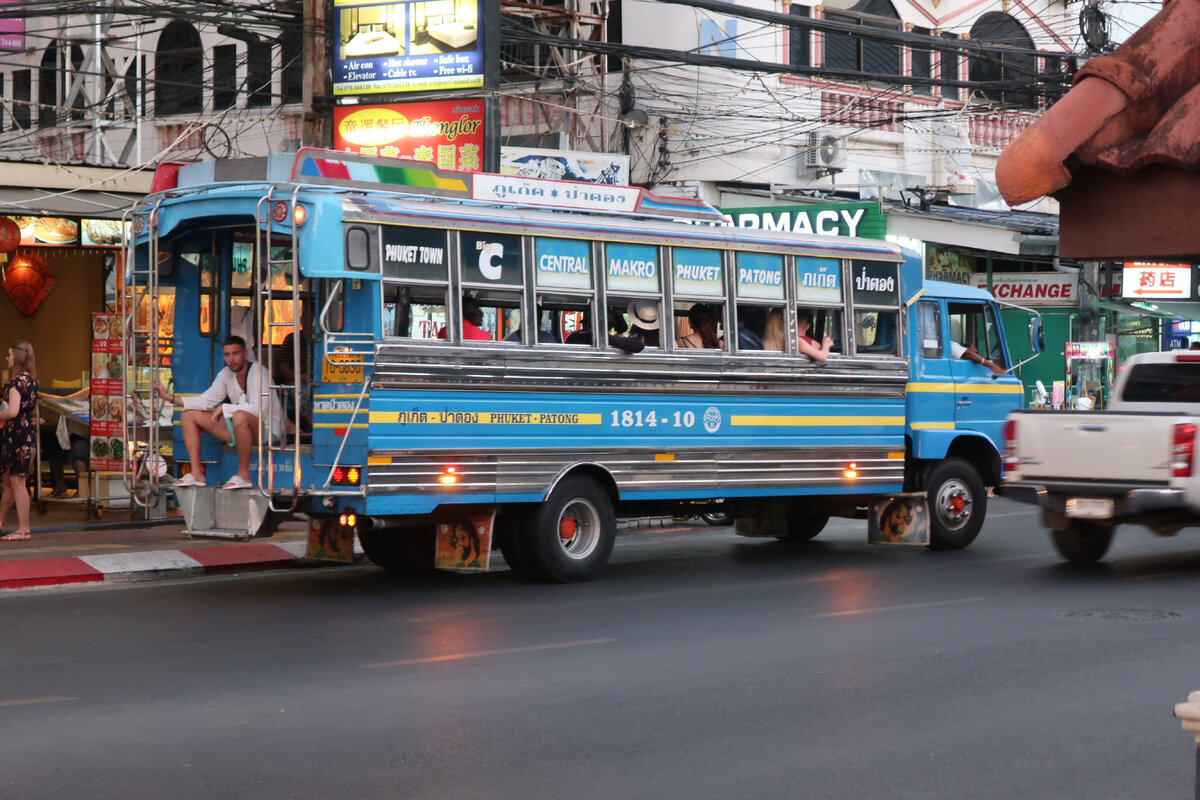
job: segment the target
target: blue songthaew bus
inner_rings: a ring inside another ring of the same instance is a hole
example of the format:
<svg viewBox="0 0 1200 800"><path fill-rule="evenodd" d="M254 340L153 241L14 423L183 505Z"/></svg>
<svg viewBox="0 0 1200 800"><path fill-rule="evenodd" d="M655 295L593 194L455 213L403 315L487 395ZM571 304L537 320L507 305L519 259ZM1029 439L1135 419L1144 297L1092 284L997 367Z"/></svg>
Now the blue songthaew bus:
<svg viewBox="0 0 1200 800"><path fill-rule="evenodd" d="M175 489L193 535L260 535L291 514L310 519L310 549L337 551L356 534L370 559L394 570L430 568L439 536L469 551L484 532L516 573L565 582L595 576L610 557L618 515L685 514L718 506L740 520L769 520L764 530L779 539L806 540L818 534L831 516L861 516L872 501L904 493L927 493L932 548L961 548L974 540L986 510L986 487L1000 481L1001 422L1024 401L1022 385L1012 372L995 300L976 288L922 281L921 263L886 242L732 228L704 204L630 188L440 171L429 165L316 150L265 159L207 162L160 170L155 191L134 208L126 257L128 394L144 405L157 379L181 396L200 394L222 366L222 342L239 332L272 377L259 402L281 397L289 418L282 431L263 431L252 461L253 491L216 488L236 470L236 452L204 437L205 489ZM127 453L156 452L172 437L176 463L185 464L177 417L173 430L127 426ZM134 469L142 498L170 490L170 477ZM1010 369L1003 375L954 355L956 342ZM815 345L832 338L825 362L804 355L805 319ZM715 322L704 339L691 313L699 307Z"/></svg>

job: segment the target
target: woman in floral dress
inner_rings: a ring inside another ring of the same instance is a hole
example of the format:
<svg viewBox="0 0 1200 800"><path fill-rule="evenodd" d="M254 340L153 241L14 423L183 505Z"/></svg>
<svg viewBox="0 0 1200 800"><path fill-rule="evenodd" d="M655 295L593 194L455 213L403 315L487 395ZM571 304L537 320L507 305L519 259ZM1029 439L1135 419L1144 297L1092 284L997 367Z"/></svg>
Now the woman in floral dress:
<svg viewBox="0 0 1200 800"><path fill-rule="evenodd" d="M5 541L21 541L30 539L29 509L30 499L26 484L30 462L33 458L38 433L36 412L38 395L35 360L32 346L28 341L18 340L11 345L7 353L7 363L11 380L5 387L2 399L8 404L0 413L0 421L4 421L4 427L0 431L0 479L3 491L0 497L0 526L14 503L17 507L18 525L16 530L0 538Z"/></svg>

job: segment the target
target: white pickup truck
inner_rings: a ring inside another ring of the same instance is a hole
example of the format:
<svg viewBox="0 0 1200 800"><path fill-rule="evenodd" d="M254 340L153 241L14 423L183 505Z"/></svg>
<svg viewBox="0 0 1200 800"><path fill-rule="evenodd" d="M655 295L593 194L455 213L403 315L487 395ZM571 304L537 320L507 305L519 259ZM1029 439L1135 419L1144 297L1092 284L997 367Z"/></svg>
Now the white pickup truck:
<svg viewBox="0 0 1200 800"><path fill-rule="evenodd" d="M999 490L1003 496L1041 506L1044 525L1051 530L1057 551L1067 560L1092 564L1105 555L1117 524L1129 523L1145 525L1158 535L1169 536L1186 527L1200 526L1200 467L1195 464L1197 430L1200 425L1200 351L1169 351L1131 356L1114 386L1108 411L1022 411L1011 412L1005 424L1004 480Z"/></svg>

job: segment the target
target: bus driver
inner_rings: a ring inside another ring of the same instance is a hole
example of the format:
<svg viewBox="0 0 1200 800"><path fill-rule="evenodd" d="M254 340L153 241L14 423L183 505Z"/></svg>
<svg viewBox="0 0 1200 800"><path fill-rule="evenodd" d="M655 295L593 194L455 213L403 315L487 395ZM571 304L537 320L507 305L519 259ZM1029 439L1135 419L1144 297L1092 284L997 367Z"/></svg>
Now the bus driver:
<svg viewBox="0 0 1200 800"><path fill-rule="evenodd" d="M238 472L223 485L225 489L250 488L249 465L252 446L258 443L260 394L265 389L269 394L269 419L264 430L272 443L278 442L279 433L284 430L282 409L278 396L269 389L269 381L265 367L250 361L243 338L231 335L223 343L224 368L218 374L212 385L200 395L186 397L170 394L159 382L154 385L155 394L163 400L183 407L180 422L191 471L177 482L175 486L205 486L201 461L201 433L207 433L225 444L234 444L238 457Z"/></svg>

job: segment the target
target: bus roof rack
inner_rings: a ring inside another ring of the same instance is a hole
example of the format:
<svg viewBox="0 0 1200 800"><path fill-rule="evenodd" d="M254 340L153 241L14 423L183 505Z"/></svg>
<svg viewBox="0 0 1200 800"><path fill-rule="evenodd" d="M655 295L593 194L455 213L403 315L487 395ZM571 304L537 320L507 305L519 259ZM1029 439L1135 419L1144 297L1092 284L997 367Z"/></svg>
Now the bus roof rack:
<svg viewBox="0 0 1200 800"><path fill-rule="evenodd" d="M713 223L722 223L725 216L702 200L654 195L643 188L443 170L428 162L376 157L314 148L303 148L297 152L290 177L292 182L350 188L381 190L505 205L518 205L583 212L628 214Z"/></svg>

